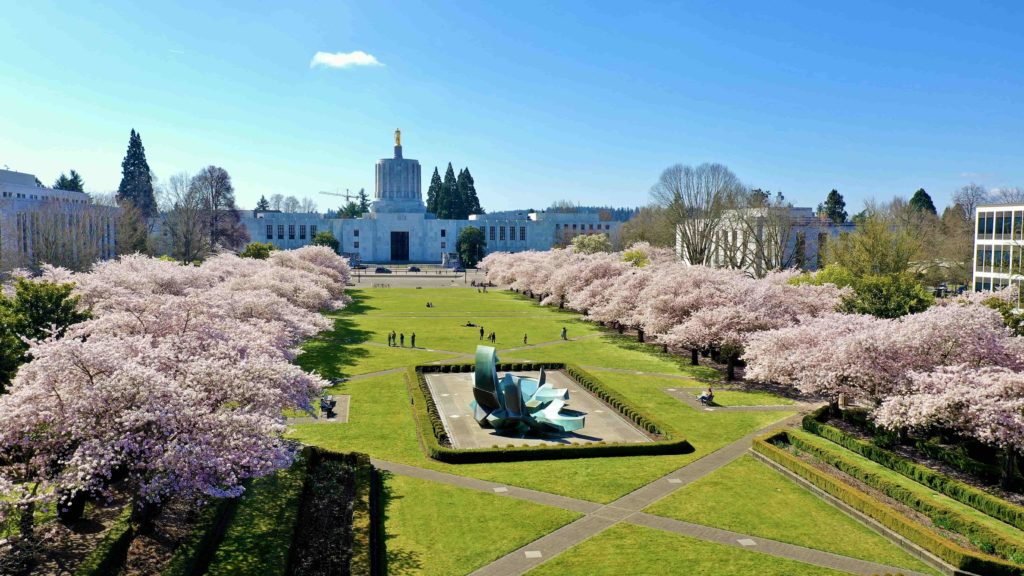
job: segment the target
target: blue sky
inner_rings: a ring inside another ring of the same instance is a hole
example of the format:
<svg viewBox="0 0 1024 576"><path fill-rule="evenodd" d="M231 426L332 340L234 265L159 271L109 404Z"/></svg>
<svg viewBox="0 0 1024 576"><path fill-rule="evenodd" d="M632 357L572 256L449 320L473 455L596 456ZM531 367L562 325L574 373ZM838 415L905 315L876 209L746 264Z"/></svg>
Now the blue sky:
<svg viewBox="0 0 1024 576"><path fill-rule="evenodd" d="M425 184L434 165L470 166L485 209L544 208L556 199L621 206L645 204L661 170L674 163L722 162L750 185L782 192L797 205L816 205L835 186L857 210L867 198L886 199L925 187L941 208L956 188L971 181L990 186L1024 186L1024 47L1024 3L934 2L719 2L695 3L479 1L419 3L367 2L211 3L63 2L0 0L0 165L37 174L46 184L70 167L81 171L91 192L115 190L130 128L140 130L151 166L160 178L216 163L231 172L240 206L252 206L262 193L314 197L323 209L337 203L316 191L373 187L373 162L391 155L392 132L400 126L406 156L420 160ZM315 52L368 53L383 65L334 68L310 65Z"/></svg>

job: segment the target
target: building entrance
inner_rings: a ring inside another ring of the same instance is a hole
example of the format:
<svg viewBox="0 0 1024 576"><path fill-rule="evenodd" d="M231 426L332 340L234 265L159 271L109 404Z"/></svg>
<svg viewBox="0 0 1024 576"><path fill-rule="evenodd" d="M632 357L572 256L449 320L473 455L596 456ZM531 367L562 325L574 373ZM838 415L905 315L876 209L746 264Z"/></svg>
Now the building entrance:
<svg viewBox="0 0 1024 576"><path fill-rule="evenodd" d="M390 244L391 250L391 261L409 261L409 232L400 232L392 231Z"/></svg>

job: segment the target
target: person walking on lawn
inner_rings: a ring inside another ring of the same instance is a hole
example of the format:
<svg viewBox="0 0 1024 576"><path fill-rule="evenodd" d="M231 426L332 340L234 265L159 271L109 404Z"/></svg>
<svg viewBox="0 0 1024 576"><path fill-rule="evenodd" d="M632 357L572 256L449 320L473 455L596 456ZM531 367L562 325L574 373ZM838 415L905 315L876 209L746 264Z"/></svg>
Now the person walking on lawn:
<svg viewBox="0 0 1024 576"><path fill-rule="evenodd" d="M404 347L404 343L405 339L404 333L401 333L400 336L400 346L403 347Z"/></svg>
<svg viewBox="0 0 1024 576"><path fill-rule="evenodd" d="M414 348L416 347L416 336L414 332L411 335L411 347Z"/></svg>

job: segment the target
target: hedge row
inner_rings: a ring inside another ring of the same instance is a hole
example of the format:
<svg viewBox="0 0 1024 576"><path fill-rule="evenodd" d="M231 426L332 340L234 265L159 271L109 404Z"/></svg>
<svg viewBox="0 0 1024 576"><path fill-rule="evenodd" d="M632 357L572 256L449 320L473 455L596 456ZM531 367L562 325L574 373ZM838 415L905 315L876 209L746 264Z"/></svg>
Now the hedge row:
<svg viewBox="0 0 1024 576"><path fill-rule="evenodd" d="M115 521L97 546L75 571L75 576L105 576L118 573L124 565L131 542L135 535L134 529L130 521L131 511L130 504Z"/></svg>
<svg viewBox="0 0 1024 576"><path fill-rule="evenodd" d="M162 576L199 576L204 573L237 507L238 498L223 498L207 504L201 512L200 517L188 539L177 548L168 564L162 572Z"/></svg>
<svg viewBox="0 0 1024 576"><path fill-rule="evenodd" d="M465 371L467 365L472 369L472 364L442 366L419 366L406 371L406 383L421 445L429 458L452 464L479 463L622 456L680 454L692 452L693 448L686 439L667 439L649 443L571 444L528 446L509 446L501 448L453 449L423 373L442 372L436 368L460 367L457 371ZM537 370L542 366L547 369L565 368L567 372L574 370L576 374L587 374L578 368L554 363L544 364L524 364L499 364L499 369L508 370L507 366L523 366L512 370ZM648 417L629 405L634 421L653 422ZM594 389L603 389L592 376L587 375Z"/></svg>
<svg viewBox="0 0 1024 576"><path fill-rule="evenodd" d="M863 468L840 453L838 447L835 451L808 442L798 434L789 434L789 441L794 447L812 454L815 458L832 466L894 499L929 517L936 525L963 535L986 553L992 553L1016 563L1024 564L1024 546L1021 541L1010 540L987 527L980 525L953 509L941 503L925 499L897 483Z"/></svg>
<svg viewBox="0 0 1024 576"><path fill-rule="evenodd" d="M929 468L913 462L894 453L854 437L834 427L821 423L814 414L806 416L803 420L804 429L869 459L906 477L1019 529L1024 529L1024 508L996 497L988 493Z"/></svg>
<svg viewBox="0 0 1024 576"><path fill-rule="evenodd" d="M614 408L641 428L652 434L666 436L665 429L657 424L653 419L649 417L631 402L616 392L605 387L601 381L588 372L574 365L566 365L564 370L583 387Z"/></svg>
<svg viewBox="0 0 1024 576"><path fill-rule="evenodd" d="M980 461L969 456L964 448L958 446L954 448L947 447L927 440L917 439L914 446L922 453L930 458L941 461L948 465L988 484L995 484L1000 481L1003 472L1000 466Z"/></svg>
<svg viewBox="0 0 1024 576"><path fill-rule="evenodd" d="M753 450L782 466L827 493L892 530L956 568L971 572L993 576L1024 576L1024 568L1009 563L995 557L969 550L939 535L874 498L800 460L789 452L774 445L775 442L790 444L793 437L785 431L780 431L755 440Z"/></svg>

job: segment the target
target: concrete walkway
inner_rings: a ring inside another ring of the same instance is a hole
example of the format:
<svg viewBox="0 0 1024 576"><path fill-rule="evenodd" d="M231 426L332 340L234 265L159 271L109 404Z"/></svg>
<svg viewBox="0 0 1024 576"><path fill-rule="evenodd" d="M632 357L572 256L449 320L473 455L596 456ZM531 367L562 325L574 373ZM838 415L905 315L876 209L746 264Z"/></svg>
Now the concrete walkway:
<svg viewBox="0 0 1024 576"><path fill-rule="evenodd" d="M811 411L819 406L815 404L804 403L769 405L735 406L722 406L714 404L707 406L701 404L695 392L700 392L704 388L667 388L662 390L667 394L696 410L711 412L717 411L726 412L740 412L787 411Z"/></svg>
<svg viewBox="0 0 1024 576"><path fill-rule="evenodd" d="M917 572L856 559L773 540L647 514L641 511L686 485L707 475L737 459L747 452L754 438L770 431L789 426L799 421L799 414L737 440L606 505L573 498L386 461L372 460L375 466L393 473L448 484L580 513L584 516L472 572L472 576L505 576L524 573L553 557L621 522L672 532L690 537L856 574L900 573L909 576L925 576Z"/></svg>

